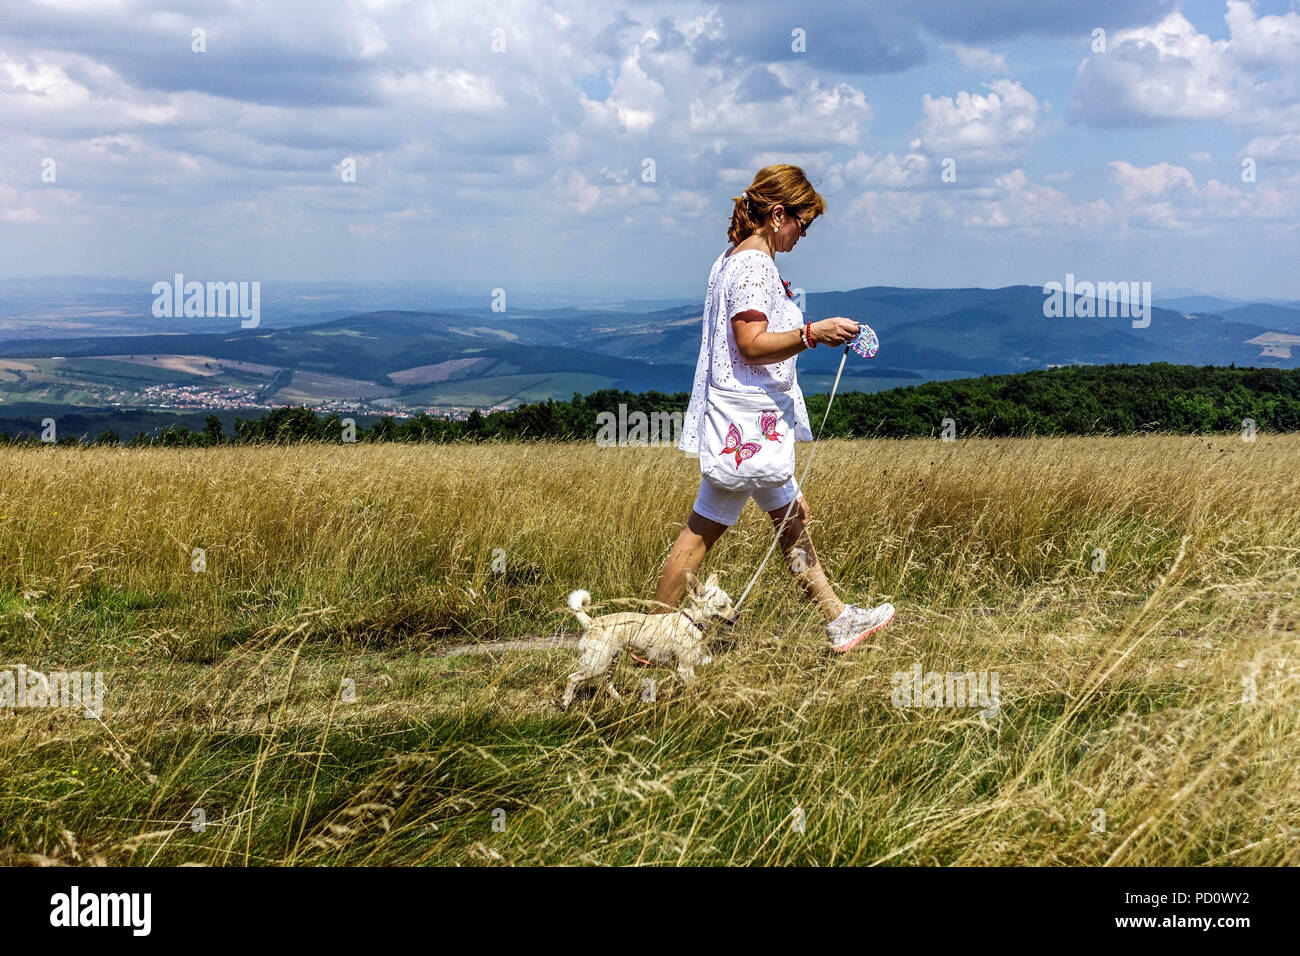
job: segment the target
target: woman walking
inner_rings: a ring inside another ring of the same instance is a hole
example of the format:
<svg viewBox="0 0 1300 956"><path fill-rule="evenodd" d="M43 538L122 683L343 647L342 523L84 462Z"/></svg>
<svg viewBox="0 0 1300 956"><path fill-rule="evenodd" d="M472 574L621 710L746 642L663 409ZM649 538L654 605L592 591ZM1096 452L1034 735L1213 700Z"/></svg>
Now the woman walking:
<svg viewBox="0 0 1300 956"><path fill-rule="evenodd" d="M728 235L731 245L716 260L710 273L703 316L702 341L693 390L678 448L700 459L702 478L694 506L665 563L655 596L662 614L676 610L685 594L688 574L697 572L708 550L737 519L751 496L780 530L780 543L792 572L825 618L832 651L847 652L892 619L895 608L887 603L874 607L847 606L836 596L817 559L808 531L810 511L794 476L794 442L813 440L804 401L795 373L796 355L820 344L839 347L853 339L861 326L844 316L806 323L774 264L775 253L790 252L827 205L797 166L781 164L762 168L735 204Z"/></svg>

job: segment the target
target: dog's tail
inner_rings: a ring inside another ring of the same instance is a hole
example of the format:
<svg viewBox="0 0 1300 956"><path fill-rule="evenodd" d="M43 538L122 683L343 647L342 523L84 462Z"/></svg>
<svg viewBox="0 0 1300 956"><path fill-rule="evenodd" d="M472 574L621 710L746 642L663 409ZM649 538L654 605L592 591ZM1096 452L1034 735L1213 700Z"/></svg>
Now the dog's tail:
<svg viewBox="0 0 1300 956"><path fill-rule="evenodd" d="M584 629L590 626L592 620L585 611L591 605L591 594L585 590L574 590L568 596L567 602L568 606Z"/></svg>

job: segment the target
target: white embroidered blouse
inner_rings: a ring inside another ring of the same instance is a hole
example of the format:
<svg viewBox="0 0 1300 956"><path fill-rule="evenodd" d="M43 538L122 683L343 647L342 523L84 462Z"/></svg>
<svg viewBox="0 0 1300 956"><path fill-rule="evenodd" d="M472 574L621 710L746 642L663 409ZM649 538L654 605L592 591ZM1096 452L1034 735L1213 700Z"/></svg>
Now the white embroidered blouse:
<svg viewBox="0 0 1300 956"><path fill-rule="evenodd" d="M738 350L730 319L740 312L756 309L768 317L767 331L784 332L800 328L804 321L802 313L794 301L787 296L773 259L763 250L743 250L727 256L725 250L714 263L709 278L702 320L702 338L691 398L684 420L679 449L694 457L699 455L699 426L705 405L705 392L708 379L709 337L713 336L713 381L723 388L757 392L786 391L792 395L796 417L795 442L813 439L802 393L797 382L795 366L797 355L771 365L753 365L746 362Z"/></svg>

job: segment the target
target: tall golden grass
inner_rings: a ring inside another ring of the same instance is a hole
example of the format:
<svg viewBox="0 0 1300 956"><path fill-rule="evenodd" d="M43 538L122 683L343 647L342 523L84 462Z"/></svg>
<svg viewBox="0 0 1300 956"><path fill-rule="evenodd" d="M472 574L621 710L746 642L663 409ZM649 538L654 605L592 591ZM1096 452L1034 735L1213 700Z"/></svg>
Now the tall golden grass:
<svg viewBox="0 0 1300 956"><path fill-rule="evenodd" d="M661 562L690 508L699 478L694 463L669 448L599 448L588 444L375 445L155 450L0 449L0 664L105 673L106 696L100 720L53 708L0 711L0 862L275 864L469 863L822 864L1294 864L1300 861L1300 667L1300 436L1259 435L1256 441L1186 437L824 441L807 483L819 554L845 601L894 601L898 618L861 651L830 655L819 618L774 560L692 691L678 691L668 670L620 663L614 677L624 698L593 697L562 713L556 704L575 657L571 648L448 655L449 647L574 631L563 598L580 586L612 610L652 596ZM894 707L892 674L923 670L997 672L1000 698L996 717L970 707ZM771 523L752 506L707 559L737 596L770 541Z"/></svg>

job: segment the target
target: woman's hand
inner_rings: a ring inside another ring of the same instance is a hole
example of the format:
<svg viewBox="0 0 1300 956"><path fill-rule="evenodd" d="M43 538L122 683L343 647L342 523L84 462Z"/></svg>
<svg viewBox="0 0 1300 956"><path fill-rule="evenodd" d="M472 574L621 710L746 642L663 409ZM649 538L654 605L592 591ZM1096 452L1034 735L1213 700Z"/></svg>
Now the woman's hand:
<svg viewBox="0 0 1300 956"><path fill-rule="evenodd" d="M816 343L836 346L849 343L860 331L860 324L854 320L843 317L833 317L811 323L812 335Z"/></svg>

